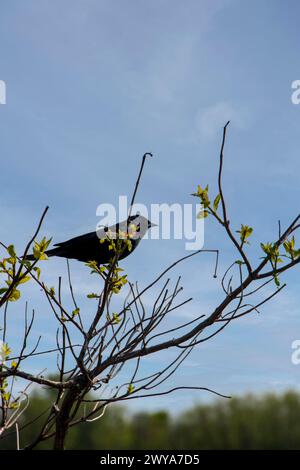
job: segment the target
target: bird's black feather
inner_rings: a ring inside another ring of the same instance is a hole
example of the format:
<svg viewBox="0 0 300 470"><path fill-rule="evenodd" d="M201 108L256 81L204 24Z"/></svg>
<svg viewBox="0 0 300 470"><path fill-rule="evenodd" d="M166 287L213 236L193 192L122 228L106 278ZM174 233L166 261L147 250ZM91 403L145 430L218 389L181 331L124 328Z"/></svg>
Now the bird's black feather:
<svg viewBox="0 0 300 470"><path fill-rule="evenodd" d="M120 260L125 258L135 249L146 232L153 224L143 217L139 215L134 215L125 221L110 227L101 227L99 230L75 237L66 241L54 244L55 248L46 251L47 256L51 257L54 256L63 257L69 259L75 259L82 262L95 261L99 264L107 264L111 259L113 254L109 247L111 242L107 236L109 232L119 234L119 231L127 231L130 224L132 223L136 224L138 236L130 239L131 243L131 249L125 245L119 257ZM26 260L35 260L33 255L27 255ZM101 239L103 243L99 243Z"/></svg>

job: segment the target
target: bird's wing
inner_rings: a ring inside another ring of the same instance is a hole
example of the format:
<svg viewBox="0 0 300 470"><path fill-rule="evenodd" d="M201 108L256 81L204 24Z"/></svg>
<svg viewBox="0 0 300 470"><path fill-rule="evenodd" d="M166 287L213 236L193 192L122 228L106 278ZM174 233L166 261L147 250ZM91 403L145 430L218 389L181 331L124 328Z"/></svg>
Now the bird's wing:
<svg viewBox="0 0 300 470"><path fill-rule="evenodd" d="M87 243L95 241L99 239L107 238L107 231L110 230L114 232L119 230L119 224L117 224L109 227L105 227L101 226L96 230L80 236L75 237L66 241L54 244L53 246L61 247L64 248L68 246L73 245L73 246L78 244ZM124 225L125 223L124 227L126 227L126 221L123 222Z"/></svg>
<svg viewBox="0 0 300 470"><path fill-rule="evenodd" d="M100 239L101 235L100 231L97 232L95 231L76 237L75 237L66 241L54 244L54 246L60 247L64 248L70 245L75 245L84 243L88 243L94 241L98 238ZM104 235L104 230L103 233Z"/></svg>

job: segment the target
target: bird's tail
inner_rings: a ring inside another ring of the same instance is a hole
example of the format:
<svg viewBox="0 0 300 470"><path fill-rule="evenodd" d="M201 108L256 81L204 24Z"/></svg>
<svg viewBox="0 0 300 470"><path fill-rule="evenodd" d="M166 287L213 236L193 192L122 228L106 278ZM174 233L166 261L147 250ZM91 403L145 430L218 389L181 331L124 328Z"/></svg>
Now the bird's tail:
<svg viewBox="0 0 300 470"><path fill-rule="evenodd" d="M49 257L55 256L59 255L61 251L60 248L56 248L49 250L44 253ZM24 258L26 261L35 261L36 259L33 254L29 255L25 255L27 256Z"/></svg>

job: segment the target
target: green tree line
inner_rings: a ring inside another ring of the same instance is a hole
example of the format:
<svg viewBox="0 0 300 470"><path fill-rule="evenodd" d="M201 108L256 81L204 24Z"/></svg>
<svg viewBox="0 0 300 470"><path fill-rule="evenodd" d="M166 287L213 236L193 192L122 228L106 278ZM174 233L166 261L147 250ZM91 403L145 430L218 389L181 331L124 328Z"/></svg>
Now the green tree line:
<svg viewBox="0 0 300 470"><path fill-rule="evenodd" d="M216 401L211 404L200 404L176 416L164 411L150 413L146 412L130 413L126 408L119 406L111 406L100 420L91 423L84 423L71 429L67 442L67 449L104 449L108 450L119 449L125 450L140 449L172 449L176 450L197 449L300 449L300 395L295 392L291 391L281 395L268 394L263 396L246 395L242 397ZM46 395L42 396L37 394L31 397L31 404L22 417L22 423L30 423L48 406L50 397ZM20 432L22 446L35 438L40 428L41 420L37 420ZM5 438L0 440L0 450L15 449L16 436L11 434ZM52 449L52 441L47 441L36 447L40 449Z"/></svg>

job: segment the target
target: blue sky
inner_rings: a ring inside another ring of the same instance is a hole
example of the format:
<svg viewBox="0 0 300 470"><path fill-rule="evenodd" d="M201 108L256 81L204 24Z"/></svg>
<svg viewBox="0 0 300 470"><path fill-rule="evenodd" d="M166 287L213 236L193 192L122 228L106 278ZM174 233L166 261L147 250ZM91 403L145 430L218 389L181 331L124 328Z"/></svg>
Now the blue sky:
<svg viewBox="0 0 300 470"><path fill-rule="evenodd" d="M0 77L7 85L7 105L0 105L1 184L0 189L1 239L22 248L29 237L45 205L51 206L43 232L58 241L92 230L97 223L96 206L103 202L116 203L120 194L130 195L143 153L150 151L155 155L147 164L138 198L141 203L188 203L197 184L209 182L214 191L222 126L230 119L226 156L224 183L231 219L238 229L239 223L248 223L255 228L251 248L254 260L258 255L256 248L260 241L273 240L277 233L277 219L286 224L299 212L299 141L300 107L291 103L291 82L299 78L299 2L266 1L206 0L181 2L177 0L131 1L28 0L24 2L12 0L1 4L0 33ZM206 386L231 395L299 387L299 366L293 366L290 361L292 340L300 338L299 268L285 276L288 286L285 292L263 308L260 315L234 323L220 335L196 350L172 381L172 385L191 384ZM181 313L181 318L211 311L221 297L218 282L211 279L213 262L207 255L190 262L180 269L187 295L194 295L193 305ZM124 264L130 278L144 285L164 267L184 254L184 241L146 240ZM27 286L23 295L38 312L37 328L50 344L53 338L51 313L35 288ZM208 395L195 392L185 392L133 405L145 408L167 407L171 410L184 408L199 400L209 399ZM218 227L207 222L205 248L221 248L221 268L236 255ZM74 284L83 306L87 306L84 295L95 286L86 268L75 261L72 265ZM66 271L64 261L52 259L44 266L44 278L50 284ZM14 330L12 344L17 343L22 309L22 305L12 307L10 320ZM156 356L146 367L159 366L160 358ZM43 368L41 361L31 367Z"/></svg>

